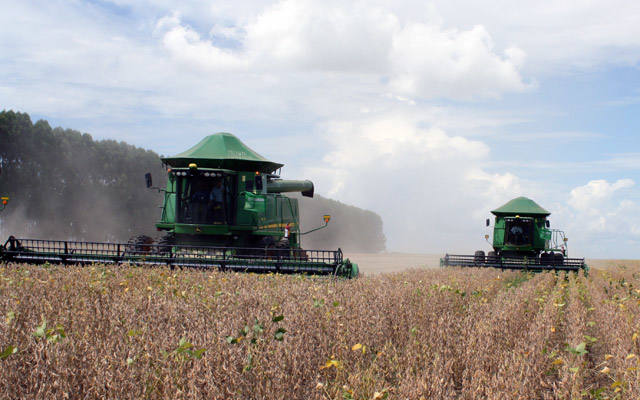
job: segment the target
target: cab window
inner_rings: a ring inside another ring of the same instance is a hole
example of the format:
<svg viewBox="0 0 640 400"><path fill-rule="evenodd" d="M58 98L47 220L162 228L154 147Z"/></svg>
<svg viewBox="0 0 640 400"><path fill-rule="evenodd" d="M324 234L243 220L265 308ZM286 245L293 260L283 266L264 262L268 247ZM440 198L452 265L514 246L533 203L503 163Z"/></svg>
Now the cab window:
<svg viewBox="0 0 640 400"><path fill-rule="evenodd" d="M533 231L533 221L530 219L513 218L513 219L505 219L505 244L510 245L517 246L532 245Z"/></svg>
<svg viewBox="0 0 640 400"><path fill-rule="evenodd" d="M177 182L178 192L177 194L178 222L192 224L218 224L225 223L227 219L227 187L223 176L206 176L198 173L198 175L179 177Z"/></svg>

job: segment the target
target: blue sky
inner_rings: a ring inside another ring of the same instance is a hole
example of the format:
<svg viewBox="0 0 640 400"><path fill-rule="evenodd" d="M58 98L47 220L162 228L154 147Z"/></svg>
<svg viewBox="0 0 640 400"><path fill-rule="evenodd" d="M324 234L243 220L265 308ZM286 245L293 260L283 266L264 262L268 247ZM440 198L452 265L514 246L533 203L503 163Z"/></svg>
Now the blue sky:
<svg viewBox="0 0 640 400"><path fill-rule="evenodd" d="M212 132L231 131L266 157L285 164L286 177L313 179L318 193L377 212L383 217L390 250L418 252L471 251L484 247L484 220L488 211L519 195L530 196L552 212L552 225L566 229L572 255L613 258L640 258L640 139L640 6L626 1L604 1L548 3L517 1L474 2L466 0L432 1L356 1L352 2L296 0L231 2L143 0L135 2L120 0L17 2L0 0L0 106L49 120L51 124L91 133L94 137L120 139L167 155L182 151Z"/></svg>

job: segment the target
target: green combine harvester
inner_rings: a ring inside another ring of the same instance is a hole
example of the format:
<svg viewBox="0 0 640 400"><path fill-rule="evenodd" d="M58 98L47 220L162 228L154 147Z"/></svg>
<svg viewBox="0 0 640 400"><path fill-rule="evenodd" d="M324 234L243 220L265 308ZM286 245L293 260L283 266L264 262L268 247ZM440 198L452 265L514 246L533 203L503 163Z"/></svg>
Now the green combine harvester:
<svg viewBox="0 0 640 400"><path fill-rule="evenodd" d="M300 232L298 201L283 194L289 192L299 192L304 196L313 197L315 187L311 181L282 180L277 173L284 165L269 161L248 147L232 134L218 133L207 137L190 149L175 156L162 159L168 174L167 188L154 188L150 173L145 174L147 188L157 189L164 193L161 218L155 227L166 234L158 240L142 235L133 238L127 243L108 243L26 239L10 237L0 249L0 259L6 262L81 264L89 263L167 265L171 267L216 268L223 270L258 272L322 274L356 278L359 272L357 265L344 258L341 250L306 250L301 247L301 236L326 227L331 217L325 214L323 225L307 232Z"/></svg>
<svg viewBox="0 0 640 400"><path fill-rule="evenodd" d="M481 250L476 251L474 255L457 255L447 254L440 261L441 266L484 267L537 271L555 270L568 271L589 271L584 258L568 258L568 240L563 231L550 228L548 217L550 213L531 199L524 197L517 197L492 212L495 217L492 246L493 250L486 253ZM486 226L490 227L490 219L486 219ZM484 239L489 240L488 233Z"/></svg>

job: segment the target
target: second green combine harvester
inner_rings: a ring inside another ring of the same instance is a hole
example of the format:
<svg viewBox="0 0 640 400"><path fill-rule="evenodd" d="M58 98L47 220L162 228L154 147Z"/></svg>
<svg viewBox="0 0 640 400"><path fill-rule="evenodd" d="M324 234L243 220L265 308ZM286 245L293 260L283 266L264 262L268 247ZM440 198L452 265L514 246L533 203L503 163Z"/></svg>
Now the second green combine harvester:
<svg viewBox="0 0 640 400"><path fill-rule="evenodd" d="M358 275L358 266L343 258L342 250L306 250L301 247L301 236L327 226L330 216L325 215L323 225L308 232L300 232L298 201L283 194L287 192L298 192L307 197L313 197L315 187L311 181L282 180L276 172L284 165L266 160L230 133L218 133L207 137L190 149L175 156L162 159L168 173L166 188L156 188L164 193L161 218L155 227L166 234L155 242L151 237L142 235L135 238L128 243L104 243L10 238L0 249L0 260L35 263L108 263L163 264L175 267L215 268L237 271L322 274L354 277ZM149 188L153 187L151 174L146 174L146 183Z"/></svg>
<svg viewBox="0 0 640 400"><path fill-rule="evenodd" d="M552 270L579 271L588 271L584 258L568 258L568 240L563 231L555 229L550 229L549 212L527 197L517 197L492 212L495 217L492 246L493 250L486 253L481 250L476 251L474 255L457 255L447 254L441 260L441 266L484 267L537 271ZM490 226L490 219L486 219L486 227ZM490 235L484 235L488 241Z"/></svg>

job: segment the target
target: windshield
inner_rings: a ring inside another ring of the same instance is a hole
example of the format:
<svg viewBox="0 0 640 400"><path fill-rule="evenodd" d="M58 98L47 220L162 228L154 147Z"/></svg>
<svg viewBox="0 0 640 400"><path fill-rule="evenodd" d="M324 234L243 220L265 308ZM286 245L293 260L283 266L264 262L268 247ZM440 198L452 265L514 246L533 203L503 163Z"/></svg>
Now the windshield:
<svg viewBox="0 0 640 400"><path fill-rule="evenodd" d="M533 231L533 221L529 219L505 219L506 225L505 244L517 246L532 245Z"/></svg>
<svg viewBox="0 0 640 400"><path fill-rule="evenodd" d="M232 187L229 183L231 176L207 176L200 174L200 175L177 177L177 198L178 222L192 224L225 224L229 219L230 211L228 205L232 203L229 197L231 193L227 188Z"/></svg>

